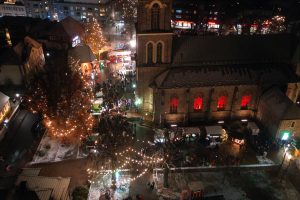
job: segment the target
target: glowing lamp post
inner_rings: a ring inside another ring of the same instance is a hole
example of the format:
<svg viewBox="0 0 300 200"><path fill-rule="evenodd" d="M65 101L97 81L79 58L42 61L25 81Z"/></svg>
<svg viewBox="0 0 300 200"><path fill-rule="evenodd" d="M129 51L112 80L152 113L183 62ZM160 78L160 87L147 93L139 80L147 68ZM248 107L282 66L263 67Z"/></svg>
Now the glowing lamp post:
<svg viewBox="0 0 300 200"><path fill-rule="evenodd" d="M286 141L290 138L290 132L286 131L282 133L282 135L281 140Z"/></svg>
<svg viewBox="0 0 300 200"><path fill-rule="evenodd" d="M136 106L139 106L142 102L143 101L139 98L136 98L135 103Z"/></svg>

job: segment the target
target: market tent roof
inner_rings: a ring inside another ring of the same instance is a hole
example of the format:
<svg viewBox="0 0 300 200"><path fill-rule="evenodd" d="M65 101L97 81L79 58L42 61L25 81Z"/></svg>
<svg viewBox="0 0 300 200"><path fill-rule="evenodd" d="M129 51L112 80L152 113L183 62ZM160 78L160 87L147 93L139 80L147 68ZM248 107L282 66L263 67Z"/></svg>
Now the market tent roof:
<svg viewBox="0 0 300 200"><path fill-rule="evenodd" d="M205 128L207 135L221 135L222 133L222 126L205 126Z"/></svg>
<svg viewBox="0 0 300 200"><path fill-rule="evenodd" d="M70 49L68 53L69 55L70 56L76 60L79 60L79 63L90 63L96 60L96 58L89 46L85 44L82 44Z"/></svg>
<svg viewBox="0 0 300 200"><path fill-rule="evenodd" d="M173 66L197 66L211 64L209 65L222 64L251 63L290 62L293 54L295 42L293 36L286 34L270 34L268 35L241 35L219 36L188 36L174 37L173 42L173 53L172 62Z"/></svg>
<svg viewBox="0 0 300 200"><path fill-rule="evenodd" d="M9 97L3 93L1 91L0 93L0 110L1 112L3 108L9 100Z"/></svg>
<svg viewBox="0 0 300 200"><path fill-rule="evenodd" d="M200 130L199 127L182 127L182 133L186 135L196 134L200 134Z"/></svg>
<svg viewBox="0 0 300 200"><path fill-rule="evenodd" d="M264 64L256 65L226 65L212 66L190 67L176 67L170 68L164 71L157 75L151 83L150 86L164 89L171 88L191 87L212 86L224 85L259 84L265 85L280 84L284 84L288 82L298 82L299 78L295 74L291 68L291 66L287 64Z"/></svg>

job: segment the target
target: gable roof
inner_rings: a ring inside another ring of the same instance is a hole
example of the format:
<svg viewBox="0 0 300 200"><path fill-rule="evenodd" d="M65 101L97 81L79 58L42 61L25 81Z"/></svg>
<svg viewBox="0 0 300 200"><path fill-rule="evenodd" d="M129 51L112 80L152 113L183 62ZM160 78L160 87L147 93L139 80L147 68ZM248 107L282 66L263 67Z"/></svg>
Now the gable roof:
<svg viewBox="0 0 300 200"><path fill-rule="evenodd" d="M68 189L70 182L70 178L54 177L34 176L29 176L23 175L21 174L18 178L15 185L19 185L22 181L26 181L27 183L27 187L31 190L36 192L39 197L43 200L48 200L49 198L49 194L50 192L52 198L55 199L59 199L63 200L68 199Z"/></svg>
<svg viewBox="0 0 300 200"><path fill-rule="evenodd" d="M69 55L70 56L74 58L75 60L79 60L79 63L89 63L95 61L96 59L95 55L93 53L88 45L84 44L82 44L70 49L68 53Z"/></svg>
<svg viewBox="0 0 300 200"><path fill-rule="evenodd" d="M295 82L299 80L292 70L289 65L283 64L262 64L260 65L229 65L225 66L221 65L217 66L184 67L176 67L170 68L164 71L154 78L154 79L150 86L159 88L163 89L172 88L189 88L207 86L230 85L234 85L249 84L247 85L260 84L266 86L274 84L284 84L288 82Z"/></svg>
<svg viewBox="0 0 300 200"><path fill-rule="evenodd" d="M75 38L73 37L78 36L83 35L84 31L84 28L82 24L81 23L70 16L69 16L65 18L60 22L60 23L64 29L67 34L72 38Z"/></svg>
<svg viewBox="0 0 300 200"><path fill-rule="evenodd" d="M173 42L172 66L192 66L224 64L237 64L260 63L273 63L271 62L289 63L292 57L294 45L293 43L294 39L291 35L281 34L272 35L255 35L251 36L245 35L215 36L190 36L174 37Z"/></svg>

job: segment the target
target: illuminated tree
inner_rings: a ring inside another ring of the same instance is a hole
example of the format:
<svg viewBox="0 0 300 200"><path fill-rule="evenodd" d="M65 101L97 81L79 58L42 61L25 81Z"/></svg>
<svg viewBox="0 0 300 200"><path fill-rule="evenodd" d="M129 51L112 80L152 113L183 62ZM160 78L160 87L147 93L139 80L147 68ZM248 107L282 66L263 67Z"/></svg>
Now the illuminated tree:
<svg viewBox="0 0 300 200"><path fill-rule="evenodd" d="M41 113L43 116L43 124L47 129L49 135L67 141L74 143L78 143L82 139L91 134L94 122L93 118L88 111L93 97L90 83L81 76L79 68L75 62L67 63L67 57L65 53L61 52L53 59L52 63L46 65L45 71L36 74L30 83L30 87L28 95L26 97L26 103L30 110L35 113Z"/></svg>
<svg viewBox="0 0 300 200"><path fill-rule="evenodd" d="M273 17L272 18L270 21L270 32L273 33L281 33L285 31L286 29L285 22L285 18L286 17L277 15Z"/></svg>
<svg viewBox="0 0 300 200"><path fill-rule="evenodd" d="M104 35L101 27L95 18L92 19L85 23L85 37L84 39L86 44L90 47L94 54L99 56L102 52L109 50L109 46L106 39Z"/></svg>

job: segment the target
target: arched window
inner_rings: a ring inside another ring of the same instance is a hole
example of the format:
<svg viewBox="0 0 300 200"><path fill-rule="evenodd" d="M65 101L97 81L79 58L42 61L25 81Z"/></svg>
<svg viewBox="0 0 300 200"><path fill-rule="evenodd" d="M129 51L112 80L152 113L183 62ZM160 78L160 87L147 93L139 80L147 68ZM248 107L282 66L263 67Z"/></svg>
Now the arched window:
<svg viewBox="0 0 300 200"><path fill-rule="evenodd" d="M217 107L218 110L225 110L227 102L227 96L223 95L218 98Z"/></svg>
<svg viewBox="0 0 300 200"><path fill-rule="evenodd" d="M177 109L179 104L179 100L178 97L173 96L172 98L171 96L170 103L170 113L177 113Z"/></svg>
<svg viewBox="0 0 300 200"><path fill-rule="evenodd" d="M160 9L159 5L157 3L153 5L151 11L151 26L152 30L159 30L159 23Z"/></svg>
<svg viewBox="0 0 300 200"><path fill-rule="evenodd" d="M150 42L147 46L147 63L152 63L153 61L153 44L151 43Z"/></svg>
<svg viewBox="0 0 300 200"><path fill-rule="evenodd" d="M193 108L194 106L194 111L200 111L202 108L203 101L202 97L199 96L195 98L194 101L194 105Z"/></svg>
<svg viewBox="0 0 300 200"><path fill-rule="evenodd" d="M158 63L162 63L162 44L160 41L157 45L157 55L156 62Z"/></svg>
<svg viewBox="0 0 300 200"><path fill-rule="evenodd" d="M241 104L241 109L248 109L248 106L250 102L251 98L251 96L249 95L244 95L243 97L242 95Z"/></svg>

